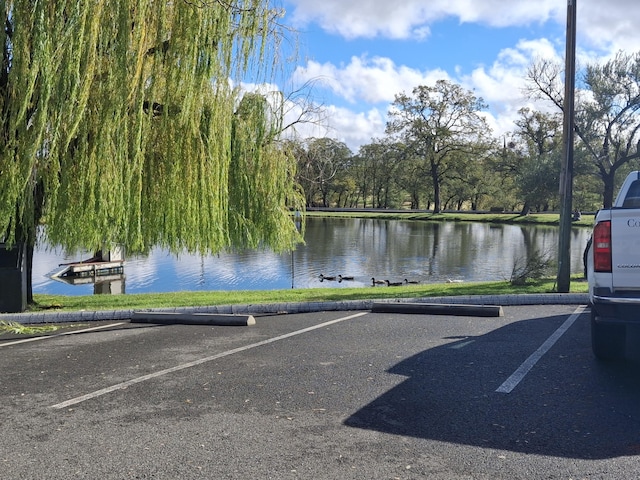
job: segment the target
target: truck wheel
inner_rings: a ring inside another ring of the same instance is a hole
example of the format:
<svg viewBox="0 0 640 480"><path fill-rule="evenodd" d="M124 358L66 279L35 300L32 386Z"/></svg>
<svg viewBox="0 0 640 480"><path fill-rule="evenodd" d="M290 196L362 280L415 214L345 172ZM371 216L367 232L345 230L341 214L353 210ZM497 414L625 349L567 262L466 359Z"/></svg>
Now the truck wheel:
<svg viewBox="0 0 640 480"><path fill-rule="evenodd" d="M591 327L592 349L595 356L601 360L618 360L624 358L625 353L626 333L626 327L623 325L602 324L595 322L596 314L592 307L591 312Z"/></svg>

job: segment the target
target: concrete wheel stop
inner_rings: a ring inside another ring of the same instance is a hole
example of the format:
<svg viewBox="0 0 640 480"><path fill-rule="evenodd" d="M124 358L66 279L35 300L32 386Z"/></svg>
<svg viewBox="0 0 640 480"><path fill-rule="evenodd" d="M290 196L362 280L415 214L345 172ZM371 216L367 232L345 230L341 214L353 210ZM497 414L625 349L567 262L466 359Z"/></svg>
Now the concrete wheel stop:
<svg viewBox="0 0 640 480"><path fill-rule="evenodd" d="M131 323L149 323L166 325L171 324L200 325L227 326L248 326L256 324L255 319L252 315L236 314L220 314L198 313L157 312L151 312L139 311L132 314Z"/></svg>
<svg viewBox="0 0 640 480"><path fill-rule="evenodd" d="M419 314L447 315L466 316L495 317L500 317L505 315L501 306L491 305L448 304L436 303L407 303L377 302L372 305L371 311L375 313L396 313Z"/></svg>

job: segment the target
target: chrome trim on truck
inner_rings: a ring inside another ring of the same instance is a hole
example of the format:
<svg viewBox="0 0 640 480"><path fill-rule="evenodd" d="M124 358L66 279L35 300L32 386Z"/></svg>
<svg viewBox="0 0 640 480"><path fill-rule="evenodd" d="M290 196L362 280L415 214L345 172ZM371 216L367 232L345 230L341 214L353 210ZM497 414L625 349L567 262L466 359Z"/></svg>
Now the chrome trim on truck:
<svg viewBox="0 0 640 480"><path fill-rule="evenodd" d="M636 305L640 305L640 298L620 297L606 297L595 295L591 296L591 303L610 304L617 304Z"/></svg>

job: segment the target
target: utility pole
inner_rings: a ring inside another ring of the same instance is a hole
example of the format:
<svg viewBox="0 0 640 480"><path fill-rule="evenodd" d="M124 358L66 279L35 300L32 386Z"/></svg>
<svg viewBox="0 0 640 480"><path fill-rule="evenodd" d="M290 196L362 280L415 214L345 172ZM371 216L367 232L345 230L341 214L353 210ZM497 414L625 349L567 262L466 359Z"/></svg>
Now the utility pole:
<svg viewBox="0 0 640 480"><path fill-rule="evenodd" d="M563 128L563 152L560 186L561 209L560 214L560 233L558 255L557 291L561 293L569 292L570 286L570 252L572 217L573 179L574 135L575 126L574 122L575 100L575 61L576 39L576 20L577 0L568 0L567 5L566 51L565 62L565 90L563 110L564 115Z"/></svg>

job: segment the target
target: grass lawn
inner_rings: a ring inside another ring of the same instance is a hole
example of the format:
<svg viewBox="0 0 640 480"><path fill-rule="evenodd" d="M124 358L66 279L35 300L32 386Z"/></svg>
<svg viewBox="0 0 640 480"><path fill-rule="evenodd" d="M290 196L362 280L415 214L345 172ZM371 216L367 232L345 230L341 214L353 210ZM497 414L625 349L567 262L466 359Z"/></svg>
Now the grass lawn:
<svg viewBox="0 0 640 480"><path fill-rule="evenodd" d="M555 291L555 279L547 279L539 281L533 281L523 286L515 286L506 281L467 283L424 284L395 287L326 288L316 289L297 289L258 291L226 291L154 293L117 295L66 296L38 294L34 296L38 304L30 310L37 311L52 309L71 310L101 310L163 308L195 306L212 306L216 305L303 302L336 301L371 299L410 298L463 295L489 295L514 294L551 293ZM587 293L587 284L580 274L571 279L571 293Z"/></svg>

